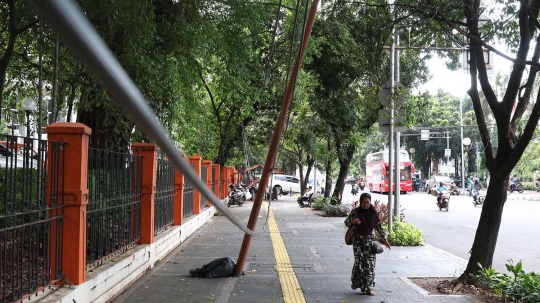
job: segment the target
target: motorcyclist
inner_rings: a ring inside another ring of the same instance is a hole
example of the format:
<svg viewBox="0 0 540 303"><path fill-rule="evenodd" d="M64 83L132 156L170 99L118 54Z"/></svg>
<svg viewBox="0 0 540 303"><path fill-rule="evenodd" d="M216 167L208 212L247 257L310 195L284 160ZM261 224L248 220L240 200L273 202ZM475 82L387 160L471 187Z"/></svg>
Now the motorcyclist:
<svg viewBox="0 0 540 303"><path fill-rule="evenodd" d="M468 176L467 176L465 181L466 189L467 189L470 194L473 186L473 183L470 177Z"/></svg>
<svg viewBox="0 0 540 303"><path fill-rule="evenodd" d="M483 189L483 188L482 184L477 180L479 179L475 179L473 187L473 198L475 203L477 201L477 197L479 193L479 191Z"/></svg>
<svg viewBox="0 0 540 303"><path fill-rule="evenodd" d="M309 201L313 193L312 187L310 184L307 189L303 196L302 196L297 200L298 204L302 207L304 206L304 201L307 201L309 204Z"/></svg>
<svg viewBox="0 0 540 303"><path fill-rule="evenodd" d="M438 193L437 202L439 205L441 202L442 192L446 190L447 192L448 190L448 189L444 184L443 182L440 182L438 187L437 190Z"/></svg>
<svg viewBox="0 0 540 303"><path fill-rule="evenodd" d="M516 184L520 181L519 180L517 176L517 174L514 174L511 181L512 182L511 187L511 191L515 191Z"/></svg>

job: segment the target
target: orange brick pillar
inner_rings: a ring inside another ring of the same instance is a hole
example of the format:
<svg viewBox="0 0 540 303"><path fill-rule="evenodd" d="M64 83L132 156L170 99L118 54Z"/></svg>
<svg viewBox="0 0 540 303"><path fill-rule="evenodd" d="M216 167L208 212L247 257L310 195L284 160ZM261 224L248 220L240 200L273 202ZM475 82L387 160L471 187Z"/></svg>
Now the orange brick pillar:
<svg viewBox="0 0 540 303"><path fill-rule="evenodd" d="M222 188L221 189L221 197L222 199L226 197L228 192L227 191L228 181L227 174L228 176L228 171L227 166L223 166L222 168L221 175Z"/></svg>
<svg viewBox="0 0 540 303"><path fill-rule="evenodd" d="M175 210L174 217L174 225L180 225L183 223L184 201L184 175L177 169L175 169L175 187L174 210ZM182 153L183 158L185 159L186 155Z"/></svg>
<svg viewBox="0 0 540 303"><path fill-rule="evenodd" d="M150 244L154 242L154 203L156 188L157 149L157 145L150 143L136 143L131 146L134 155L142 156L142 170L141 174L142 196L141 223L141 239L138 243L145 244Z"/></svg>
<svg viewBox="0 0 540 303"><path fill-rule="evenodd" d="M86 219L88 199L88 188L87 184L88 174L88 155L89 137L91 133L91 129L82 123L54 123L46 127L49 141L65 142L63 149L58 152L64 152L64 162L60 161L59 166L59 170L64 172L64 178L58 178L58 188L63 188L64 204L63 253L62 267L64 277L76 285L85 283L86 263ZM48 171L52 172L51 167L53 160L53 153L48 151ZM50 280L56 279L56 272ZM56 249L56 245L53 244L52 249ZM52 148L52 143L49 143L49 148ZM53 237L57 236L54 231ZM49 179L53 175L49 174ZM47 181L51 183L51 178Z"/></svg>
<svg viewBox="0 0 540 303"><path fill-rule="evenodd" d="M213 183L212 176L212 162L209 160L203 160L202 162L202 166L207 168L207 179L202 181L205 182L207 184L207 188L211 191L212 191L212 181ZM210 206L212 205L207 199L206 202L206 206Z"/></svg>
<svg viewBox="0 0 540 303"><path fill-rule="evenodd" d="M189 158L189 162L194 165L194 169L199 179L201 178L201 174L202 158L200 155L194 155L190 157ZM196 189L194 191L194 214L200 214L200 202L201 196L200 192Z"/></svg>
<svg viewBox="0 0 540 303"><path fill-rule="evenodd" d="M220 176L220 165L218 164L212 164L212 169L215 170L214 180L213 181L215 185L215 189L214 193L218 199L221 199L221 194L219 190L219 184L221 179Z"/></svg>

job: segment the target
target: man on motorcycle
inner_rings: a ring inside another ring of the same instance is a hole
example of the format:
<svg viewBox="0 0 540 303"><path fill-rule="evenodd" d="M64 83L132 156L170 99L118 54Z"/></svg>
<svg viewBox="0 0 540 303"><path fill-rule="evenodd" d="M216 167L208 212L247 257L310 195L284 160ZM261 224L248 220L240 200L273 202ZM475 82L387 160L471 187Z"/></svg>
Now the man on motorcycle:
<svg viewBox="0 0 540 303"><path fill-rule="evenodd" d="M512 184L511 185L511 191L515 191L516 189L516 185L519 181L518 176L517 178L517 174L514 174L511 180Z"/></svg>
<svg viewBox="0 0 540 303"><path fill-rule="evenodd" d="M447 192L448 190L448 189L444 184L443 182L440 182L438 187L437 190L438 194L437 201L438 204L441 204L441 198L442 192L446 190Z"/></svg>
<svg viewBox="0 0 540 303"><path fill-rule="evenodd" d="M479 179L475 179L473 187L473 198L476 203L477 199L477 198L479 191L483 189L483 188L482 184L477 180Z"/></svg>
<svg viewBox="0 0 540 303"><path fill-rule="evenodd" d="M309 201L313 193L312 188L312 186L308 186L307 190L306 191L302 197L298 198L297 202L298 202L301 207L304 207L304 201L307 201L309 205Z"/></svg>

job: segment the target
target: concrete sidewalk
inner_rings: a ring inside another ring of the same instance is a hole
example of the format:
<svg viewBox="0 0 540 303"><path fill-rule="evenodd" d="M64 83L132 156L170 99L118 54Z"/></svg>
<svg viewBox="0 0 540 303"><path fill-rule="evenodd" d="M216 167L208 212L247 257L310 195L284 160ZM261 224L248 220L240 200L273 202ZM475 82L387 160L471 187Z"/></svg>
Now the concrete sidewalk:
<svg viewBox="0 0 540 303"><path fill-rule="evenodd" d="M431 295L409 281L408 277L453 277L461 274L466 265L465 260L430 246L418 247L394 247L377 256L375 296L367 296L350 289L350 275L354 259L351 246L344 245L344 218L328 218L319 216L317 211L307 208L299 208L294 198L283 197L278 201L272 201L271 206L277 227L290 261L289 265L294 271L300 287L294 289L303 299L288 300L288 302L469 302L481 302L475 298L464 296ZM260 236L253 239L244 270L247 275L237 278L204 279L191 277L189 271L218 258L230 257L236 260L244 235L222 216L217 216L203 227L112 302L143 302L285 302L283 288L284 280L278 276L274 251L276 245L275 234L272 240L268 227ZM246 225L253 203L249 201L241 207L234 206L230 208ZM259 217L257 231L261 230L266 220L267 211L263 209ZM275 233L276 225L269 224Z"/></svg>

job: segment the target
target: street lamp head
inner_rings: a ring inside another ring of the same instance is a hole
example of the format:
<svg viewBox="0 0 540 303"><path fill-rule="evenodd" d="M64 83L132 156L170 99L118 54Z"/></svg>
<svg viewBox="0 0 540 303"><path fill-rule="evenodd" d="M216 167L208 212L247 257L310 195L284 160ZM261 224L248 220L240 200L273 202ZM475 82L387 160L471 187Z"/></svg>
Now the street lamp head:
<svg viewBox="0 0 540 303"><path fill-rule="evenodd" d="M416 150L415 149L414 147L411 147L409 150L410 153L413 154L414 154Z"/></svg>
<svg viewBox="0 0 540 303"><path fill-rule="evenodd" d="M464 138L463 141L463 145L468 146L471 144L471 139L467 137L468 138Z"/></svg>
<svg viewBox="0 0 540 303"><path fill-rule="evenodd" d="M27 112L31 112L36 110L36 101L32 98L26 97L22 102L22 109Z"/></svg>

